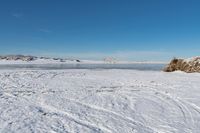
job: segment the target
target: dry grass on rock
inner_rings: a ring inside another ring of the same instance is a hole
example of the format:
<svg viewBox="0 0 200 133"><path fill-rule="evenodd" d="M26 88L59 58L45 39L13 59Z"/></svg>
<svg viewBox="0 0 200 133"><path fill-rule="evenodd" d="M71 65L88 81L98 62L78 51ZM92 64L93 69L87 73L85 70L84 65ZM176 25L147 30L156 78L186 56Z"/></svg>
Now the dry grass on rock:
<svg viewBox="0 0 200 133"><path fill-rule="evenodd" d="M170 63L165 67L163 71L168 72L179 71L183 71L188 73L199 72L200 72L200 57L192 57L194 58L184 59L175 59L177 58L172 59Z"/></svg>

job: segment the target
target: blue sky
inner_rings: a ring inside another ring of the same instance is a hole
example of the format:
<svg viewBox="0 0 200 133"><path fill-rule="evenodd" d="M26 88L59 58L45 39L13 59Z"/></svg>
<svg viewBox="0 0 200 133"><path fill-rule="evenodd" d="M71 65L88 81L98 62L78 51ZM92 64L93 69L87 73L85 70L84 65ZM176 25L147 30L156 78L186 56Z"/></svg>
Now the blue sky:
<svg viewBox="0 0 200 133"><path fill-rule="evenodd" d="M27 54L43 56L70 57L85 59L101 59L105 57L110 56L120 59L127 60L150 60L163 61L168 60L173 57L187 57L199 55L200 51L200 0L0 0L0 54Z"/></svg>

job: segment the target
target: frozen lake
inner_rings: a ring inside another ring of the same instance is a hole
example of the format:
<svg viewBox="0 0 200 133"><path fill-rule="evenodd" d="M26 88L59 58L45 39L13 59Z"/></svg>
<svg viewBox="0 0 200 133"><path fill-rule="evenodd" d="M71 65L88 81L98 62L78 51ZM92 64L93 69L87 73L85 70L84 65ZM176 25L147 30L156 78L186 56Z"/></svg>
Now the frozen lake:
<svg viewBox="0 0 200 133"><path fill-rule="evenodd" d="M67 69L123 69L138 70L142 70L159 71L163 69L163 67L167 64L152 64L140 63L135 63L133 64L2 64L0 65L0 69L8 70L17 69L31 69L42 70L50 70Z"/></svg>

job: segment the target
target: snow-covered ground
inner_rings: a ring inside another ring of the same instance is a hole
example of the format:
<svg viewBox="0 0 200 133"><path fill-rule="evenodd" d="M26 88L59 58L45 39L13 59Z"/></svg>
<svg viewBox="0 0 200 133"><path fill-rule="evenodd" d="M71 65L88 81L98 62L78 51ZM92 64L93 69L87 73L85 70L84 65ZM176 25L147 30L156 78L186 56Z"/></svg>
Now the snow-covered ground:
<svg viewBox="0 0 200 133"><path fill-rule="evenodd" d="M188 74L181 72L167 73L155 71L118 70L73 70L0 70L0 133L6 133L15 132L22 133L37 132L35 133L52 132L61 133L72 132L89 133L87 132L124 133L200 133L200 74Z"/></svg>

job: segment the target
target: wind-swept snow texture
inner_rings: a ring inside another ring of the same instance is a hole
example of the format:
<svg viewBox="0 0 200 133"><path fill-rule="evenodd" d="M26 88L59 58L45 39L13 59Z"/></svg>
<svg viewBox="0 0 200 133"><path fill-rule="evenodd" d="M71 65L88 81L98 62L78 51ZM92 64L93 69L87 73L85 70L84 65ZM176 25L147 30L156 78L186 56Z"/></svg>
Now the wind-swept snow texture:
<svg viewBox="0 0 200 133"><path fill-rule="evenodd" d="M105 133L200 133L200 74L188 74L180 72L169 73L150 71L120 70L51 70L47 71L41 70L18 70L10 71L0 70L0 132L3 133L55 133Z"/></svg>

